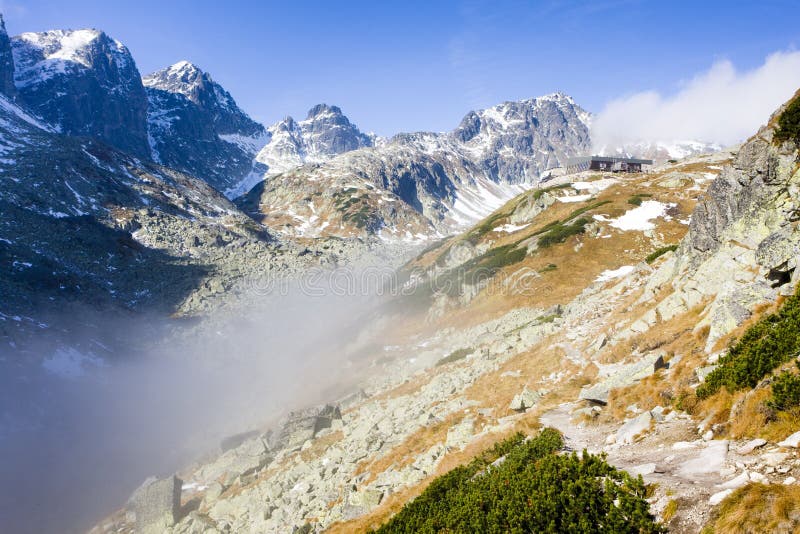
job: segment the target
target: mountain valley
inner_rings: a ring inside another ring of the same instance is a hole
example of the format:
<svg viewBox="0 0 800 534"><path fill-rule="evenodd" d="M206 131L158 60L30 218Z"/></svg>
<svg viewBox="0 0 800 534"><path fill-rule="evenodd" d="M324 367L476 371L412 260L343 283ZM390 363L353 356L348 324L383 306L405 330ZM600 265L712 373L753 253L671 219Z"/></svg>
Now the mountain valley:
<svg viewBox="0 0 800 534"><path fill-rule="evenodd" d="M592 138L592 115L562 91L469 111L451 131L399 133L386 138L361 130L336 105L316 104L301 121L288 116L268 127L251 118L210 74L187 60L142 76L128 47L99 29L58 30L9 36L0 20L0 449L14 461L0 468L7 496L0 505L0 530L18 532L162 533L471 531L433 512L448 483L471 491L513 464L522 447L535 448L555 430L561 441L532 465L542 475L555 457L608 467L608 474L589 477L609 494L607 519L648 525L655 532L791 532L800 529L800 411L796 331L800 193L800 91L784 104L744 143L726 148L704 141L646 141L598 148ZM656 160L643 172L565 171L568 158L593 153ZM570 530L567 516L552 518L551 531ZM573 502L559 494L560 511Z"/></svg>

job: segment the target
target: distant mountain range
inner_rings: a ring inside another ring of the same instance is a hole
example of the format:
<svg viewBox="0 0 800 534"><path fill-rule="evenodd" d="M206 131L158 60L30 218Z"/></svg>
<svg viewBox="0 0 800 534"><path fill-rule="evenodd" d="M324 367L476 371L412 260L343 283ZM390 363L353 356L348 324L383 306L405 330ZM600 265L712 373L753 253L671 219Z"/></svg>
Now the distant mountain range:
<svg viewBox="0 0 800 534"><path fill-rule="evenodd" d="M131 309L150 307L193 314L208 307L210 300L253 273L298 271L311 263L348 263L366 250L413 246L432 237L447 235L485 216L570 157L590 151L590 114L562 92L469 112L452 132L403 133L387 139L363 132L334 105L315 105L304 120L285 119L267 128L250 118L223 87L196 65L183 61L142 77L127 47L100 30L57 30L9 37L0 18L0 262L0 290L5 296L0 314L36 329L39 320L28 313L44 302L91 301Z"/></svg>

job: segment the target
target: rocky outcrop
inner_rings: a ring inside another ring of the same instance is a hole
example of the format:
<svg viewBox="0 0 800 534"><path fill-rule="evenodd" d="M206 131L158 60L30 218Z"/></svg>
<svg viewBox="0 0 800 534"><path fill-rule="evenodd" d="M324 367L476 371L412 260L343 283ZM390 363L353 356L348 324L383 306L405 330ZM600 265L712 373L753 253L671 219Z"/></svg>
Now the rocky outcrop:
<svg viewBox="0 0 800 534"><path fill-rule="evenodd" d="M147 100L138 69L129 51L124 45L98 29L58 30L39 33L24 33L12 39L15 71L15 82L21 100L37 114L51 124L58 126L62 133L95 137L129 153L149 159L150 155L147 134Z"/></svg>
<svg viewBox="0 0 800 534"><path fill-rule="evenodd" d="M319 407L315 407L304 410L292 412L282 422L278 431L270 435L268 442L271 448L293 450L300 447L307 441L314 438L320 431L337 426L341 427L341 413L338 406L326 405Z"/></svg>
<svg viewBox="0 0 800 534"><path fill-rule="evenodd" d="M161 90L169 93L182 95L195 105L206 116L209 123L219 135L237 134L246 137L264 134L264 127L252 119L241 110L231 95L208 74L197 66L187 61L182 61L168 67L143 77L143 82L146 87Z"/></svg>
<svg viewBox="0 0 800 534"><path fill-rule="evenodd" d="M148 479L134 492L128 502L128 506L135 516L136 534L155 534L162 533L167 528L175 524L180 518L182 481L176 475L162 479Z"/></svg>
<svg viewBox="0 0 800 534"><path fill-rule="evenodd" d="M668 259L653 275L640 302L644 302L667 284L675 290L659 303L651 314L643 317L647 326L653 326L656 316L666 321L702 303L706 303L707 311L697 328L709 327L706 349L710 352L716 341L746 320L756 305L774 301L780 293L793 292L799 274L796 268L800 240L796 214L800 206L800 195L797 188L800 178L796 165L797 147L789 142L778 145L773 142L775 119L783 111L783 106L759 132L740 147L733 162L723 168L697 206L691 218L689 232L672 258Z"/></svg>
<svg viewBox="0 0 800 534"><path fill-rule="evenodd" d="M644 378L651 375L659 369L665 367L663 355L652 352L634 363L609 366L604 371L606 378L588 387L583 388L579 395L579 399L604 404L608 402L610 392L615 389L627 387Z"/></svg>

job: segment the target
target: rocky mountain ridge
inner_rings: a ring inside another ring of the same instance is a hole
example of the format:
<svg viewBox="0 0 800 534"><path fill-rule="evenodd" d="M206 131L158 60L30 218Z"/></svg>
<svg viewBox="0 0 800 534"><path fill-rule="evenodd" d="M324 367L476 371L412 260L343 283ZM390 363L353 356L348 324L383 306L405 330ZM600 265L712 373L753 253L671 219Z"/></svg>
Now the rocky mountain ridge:
<svg viewBox="0 0 800 534"><path fill-rule="evenodd" d="M441 134L423 132L397 135L378 146L346 152L324 163L306 165L259 184L239 202L246 210L274 229L291 231L295 225L286 220L314 221L332 235L346 236L362 230L389 239L418 239L433 235L450 233L455 228L473 223L521 191L534 186L546 170L563 165L567 158L589 149L588 114L566 95L556 93L535 99L506 103L478 112L470 112L453 132ZM308 200L318 198L326 208L311 213ZM384 198L376 198L370 191L378 191Z"/></svg>

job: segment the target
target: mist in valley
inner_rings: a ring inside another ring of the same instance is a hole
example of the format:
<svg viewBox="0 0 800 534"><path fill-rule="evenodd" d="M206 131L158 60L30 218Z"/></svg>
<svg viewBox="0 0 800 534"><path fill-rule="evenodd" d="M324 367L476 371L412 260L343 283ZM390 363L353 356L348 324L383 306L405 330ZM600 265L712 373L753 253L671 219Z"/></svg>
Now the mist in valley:
<svg viewBox="0 0 800 534"><path fill-rule="evenodd" d="M288 411L338 399L353 390L355 382L369 369L370 359L382 348L381 332L390 322L381 310L382 297L346 285L331 289L299 287L258 296L258 305L221 313L195 324L180 324L159 332L150 326L167 318L149 317L97 324L96 332L114 328L124 332L131 345L109 347L105 357L57 363L45 356L44 364L31 362L2 377L2 422L0 436L0 531L22 533L81 532L124 504L131 493L148 475L167 476L218 450L221 438L252 429L266 429ZM90 346L91 340L75 338L67 345ZM5 363L13 362L15 354L5 354Z"/></svg>

